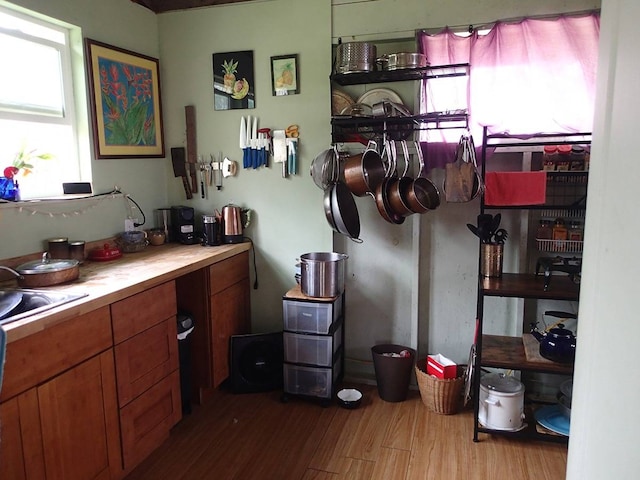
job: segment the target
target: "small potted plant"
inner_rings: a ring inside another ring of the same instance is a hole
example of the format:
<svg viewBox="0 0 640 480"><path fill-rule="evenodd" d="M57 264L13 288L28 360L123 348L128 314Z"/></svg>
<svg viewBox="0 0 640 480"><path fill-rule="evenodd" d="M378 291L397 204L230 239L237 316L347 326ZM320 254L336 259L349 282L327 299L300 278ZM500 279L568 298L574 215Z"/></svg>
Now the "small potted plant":
<svg viewBox="0 0 640 480"><path fill-rule="evenodd" d="M34 160L50 160L54 155L47 153L37 153L37 149L27 150L26 145L24 143L14 157L12 164L4 168L2 177L0 177L0 198L6 200L19 201L19 186L18 179L20 176L25 177L31 173L35 167L33 163Z"/></svg>

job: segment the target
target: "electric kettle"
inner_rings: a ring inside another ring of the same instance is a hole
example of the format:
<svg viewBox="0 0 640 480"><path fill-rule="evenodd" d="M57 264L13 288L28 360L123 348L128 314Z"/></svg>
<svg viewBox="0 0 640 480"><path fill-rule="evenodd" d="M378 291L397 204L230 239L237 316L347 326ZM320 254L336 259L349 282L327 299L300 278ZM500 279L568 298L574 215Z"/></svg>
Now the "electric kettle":
<svg viewBox="0 0 640 480"><path fill-rule="evenodd" d="M250 210L246 209L242 209L238 206L232 204L228 204L222 208L223 238L223 243L227 244L234 243L241 243L243 240L243 230L250 224Z"/></svg>

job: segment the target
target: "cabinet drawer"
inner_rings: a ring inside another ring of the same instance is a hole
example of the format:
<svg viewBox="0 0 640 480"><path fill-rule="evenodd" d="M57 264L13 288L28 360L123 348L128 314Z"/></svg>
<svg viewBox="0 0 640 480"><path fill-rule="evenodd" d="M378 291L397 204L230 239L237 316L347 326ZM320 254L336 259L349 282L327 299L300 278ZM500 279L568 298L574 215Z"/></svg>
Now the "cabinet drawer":
<svg viewBox="0 0 640 480"><path fill-rule="evenodd" d="M176 318L173 317L138 334L114 347L118 392L119 405L122 407L138 396L179 367L178 352Z"/></svg>
<svg viewBox="0 0 640 480"><path fill-rule="evenodd" d="M284 349L285 361L293 363L300 363L330 367L332 365L334 356L342 343L342 325L340 325L332 336L324 336L284 332Z"/></svg>
<svg viewBox="0 0 640 480"><path fill-rule="evenodd" d="M181 406L179 376L179 372L176 370L126 406L120 410L123 458L125 470L130 471L168 438L170 430L181 418Z"/></svg>
<svg viewBox="0 0 640 480"><path fill-rule="evenodd" d="M43 382L112 346L111 325L108 306L106 306L83 315L63 322L39 332L8 344L6 348L6 361L4 369L4 379L0 401L10 398L34 386Z"/></svg>
<svg viewBox="0 0 640 480"><path fill-rule="evenodd" d="M339 319L342 313L342 296L331 302L313 302L284 299L283 304L284 329L298 332L328 334L334 322Z"/></svg>
<svg viewBox="0 0 640 480"><path fill-rule="evenodd" d="M209 267L209 272L210 294L213 295L235 284L244 279L249 277L249 259L247 251L214 264Z"/></svg>
<svg viewBox="0 0 640 480"><path fill-rule="evenodd" d="M341 361L337 360L333 368L311 367L289 364L285 363L283 367L284 371L284 391L291 394L312 396L322 398L332 398L333 392L333 385L340 375Z"/></svg>
<svg viewBox="0 0 640 480"><path fill-rule="evenodd" d="M170 317L175 316L177 311L175 283L171 281L125 299L111 305L111 312L113 328L114 343L119 343Z"/></svg>

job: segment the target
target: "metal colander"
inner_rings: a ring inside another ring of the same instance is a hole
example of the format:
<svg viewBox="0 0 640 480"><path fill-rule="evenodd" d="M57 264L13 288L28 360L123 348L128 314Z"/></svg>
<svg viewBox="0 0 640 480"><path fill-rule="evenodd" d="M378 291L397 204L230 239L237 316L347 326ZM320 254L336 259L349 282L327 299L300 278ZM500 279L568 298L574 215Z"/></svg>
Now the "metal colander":
<svg viewBox="0 0 640 480"><path fill-rule="evenodd" d="M336 51L336 73L344 73L369 72L375 70L376 60L376 46L370 42L347 42L338 45Z"/></svg>

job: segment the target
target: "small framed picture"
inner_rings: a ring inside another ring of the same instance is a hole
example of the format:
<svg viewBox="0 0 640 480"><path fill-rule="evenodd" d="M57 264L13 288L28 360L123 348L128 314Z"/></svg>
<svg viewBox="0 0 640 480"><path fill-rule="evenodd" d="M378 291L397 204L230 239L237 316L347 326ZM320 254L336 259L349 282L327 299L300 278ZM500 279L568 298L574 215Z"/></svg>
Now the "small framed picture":
<svg viewBox="0 0 640 480"><path fill-rule="evenodd" d="M271 56L271 67L273 95L278 96L298 94L300 90L298 71L298 54L290 54L292 55Z"/></svg>

